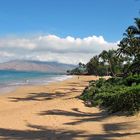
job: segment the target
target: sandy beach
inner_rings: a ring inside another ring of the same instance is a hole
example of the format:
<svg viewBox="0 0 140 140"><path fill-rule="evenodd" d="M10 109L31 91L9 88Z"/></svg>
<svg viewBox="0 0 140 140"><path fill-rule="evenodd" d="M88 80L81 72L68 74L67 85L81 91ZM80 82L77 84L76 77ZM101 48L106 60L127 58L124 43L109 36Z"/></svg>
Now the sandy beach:
<svg viewBox="0 0 140 140"><path fill-rule="evenodd" d="M3 94L0 97L0 139L3 140L76 140L111 140L118 140L116 139L125 140L140 140L140 115L138 114L134 116L108 115L106 111L93 107L86 107L83 102L76 97L81 94L86 85L88 85L88 81L98 79L98 77L92 76L79 76L81 77L74 76L73 78L63 81L59 82L55 82L45 86L29 86L21 87L11 93Z"/></svg>

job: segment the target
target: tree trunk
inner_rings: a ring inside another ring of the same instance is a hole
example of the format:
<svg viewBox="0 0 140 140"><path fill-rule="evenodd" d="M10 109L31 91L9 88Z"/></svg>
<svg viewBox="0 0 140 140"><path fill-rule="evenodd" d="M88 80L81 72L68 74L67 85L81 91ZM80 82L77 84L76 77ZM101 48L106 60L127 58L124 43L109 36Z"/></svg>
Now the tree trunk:
<svg viewBox="0 0 140 140"><path fill-rule="evenodd" d="M116 76L113 71L112 69L112 65L109 59L108 63L109 63L110 70L113 76L115 77Z"/></svg>

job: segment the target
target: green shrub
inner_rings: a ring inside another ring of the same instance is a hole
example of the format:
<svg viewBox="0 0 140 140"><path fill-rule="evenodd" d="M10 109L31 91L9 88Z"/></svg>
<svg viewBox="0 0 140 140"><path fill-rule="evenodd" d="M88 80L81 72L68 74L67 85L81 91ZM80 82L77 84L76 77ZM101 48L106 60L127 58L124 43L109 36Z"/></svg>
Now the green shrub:
<svg viewBox="0 0 140 140"><path fill-rule="evenodd" d="M111 77L113 78L108 78L110 79L106 80L106 82L111 84L112 85L122 85L123 83L123 78L121 77Z"/></svg>
<svg viewBox="0 0 140 140"><path fill-rule="evenodd" d="M107 108L109 112L116 112L120 111L127 112L132 114L136 112L140 111L140 76L130 76L123 79L124 78L111 78L107 80L103 79L100 79L95 82L95 80L93 84L90 83L90 86L86 88L81 96L81 99L86 100L84 101L89 100L92 102L93 106L103 106Z"/></svg>
<svg viewBox="0 0 140 140"><path fill-rule="evenodd" d="M96 87L100 88L105 82L105 79L103 78L101 78L95 82Z"/></svg>
<svg viewBox="0 0 140 140"><path fill-rule="evenodd" d="M81 96L80 95L80 99L85 100L90 100L92 97L95 89L92 85L91 87L86 87L83 92Z"/></svg>
<svg viewBox="0 0 140 140"><path fill-rule="evenodd" d="M136 86L133 86L129 88L124 92L121 94L120 93L119 101L121 98L122 102L121 105L122 103L122 105L120 109L120 110L125 111L129 111L131 113L138 112L140 109L140 85Z"/></svg>
<svg viewBox="0 0 140 140"><path fill-rule="evenodd" d="M123 80L123 81L126 86L131 86L133 84L139 84L140 82L140 76L136 75L132 75L134 76L131 75L127 77Z"/></svg>

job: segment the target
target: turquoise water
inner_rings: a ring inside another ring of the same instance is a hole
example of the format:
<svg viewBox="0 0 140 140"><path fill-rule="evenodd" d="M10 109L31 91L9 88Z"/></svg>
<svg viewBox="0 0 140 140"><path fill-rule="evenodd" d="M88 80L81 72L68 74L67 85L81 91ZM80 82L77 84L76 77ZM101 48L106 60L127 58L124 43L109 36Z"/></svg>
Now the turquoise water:
<svg viewBox="0 0 140 140"><path fill-rule="evenodd" d="M35 72L18 71L10 70L0 70L0 88L1 92L5 90L7 91L7 89L10 90L8 89L13 89L14 87L26 85L44 85L54 81L59 81L64 80L71 77L72 76L62 75L64 74L52 73Z"/></svg>

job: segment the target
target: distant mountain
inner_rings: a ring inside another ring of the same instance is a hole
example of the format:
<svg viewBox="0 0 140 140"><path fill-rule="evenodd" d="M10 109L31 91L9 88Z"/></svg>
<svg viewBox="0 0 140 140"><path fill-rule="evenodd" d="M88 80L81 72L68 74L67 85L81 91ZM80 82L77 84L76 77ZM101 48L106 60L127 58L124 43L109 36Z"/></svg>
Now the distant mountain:
<svg viewBox="0 0 140 140"><path fill-rule="evenodd" d="M10 70L25 71L33 71L46 72L61 73L66 73L67 70L70 70L76 67L75 65L66 64L54 62L48 62L36 61L20 60L15 60L7 62L3 63L0 63L0 70Z"/></svg>

